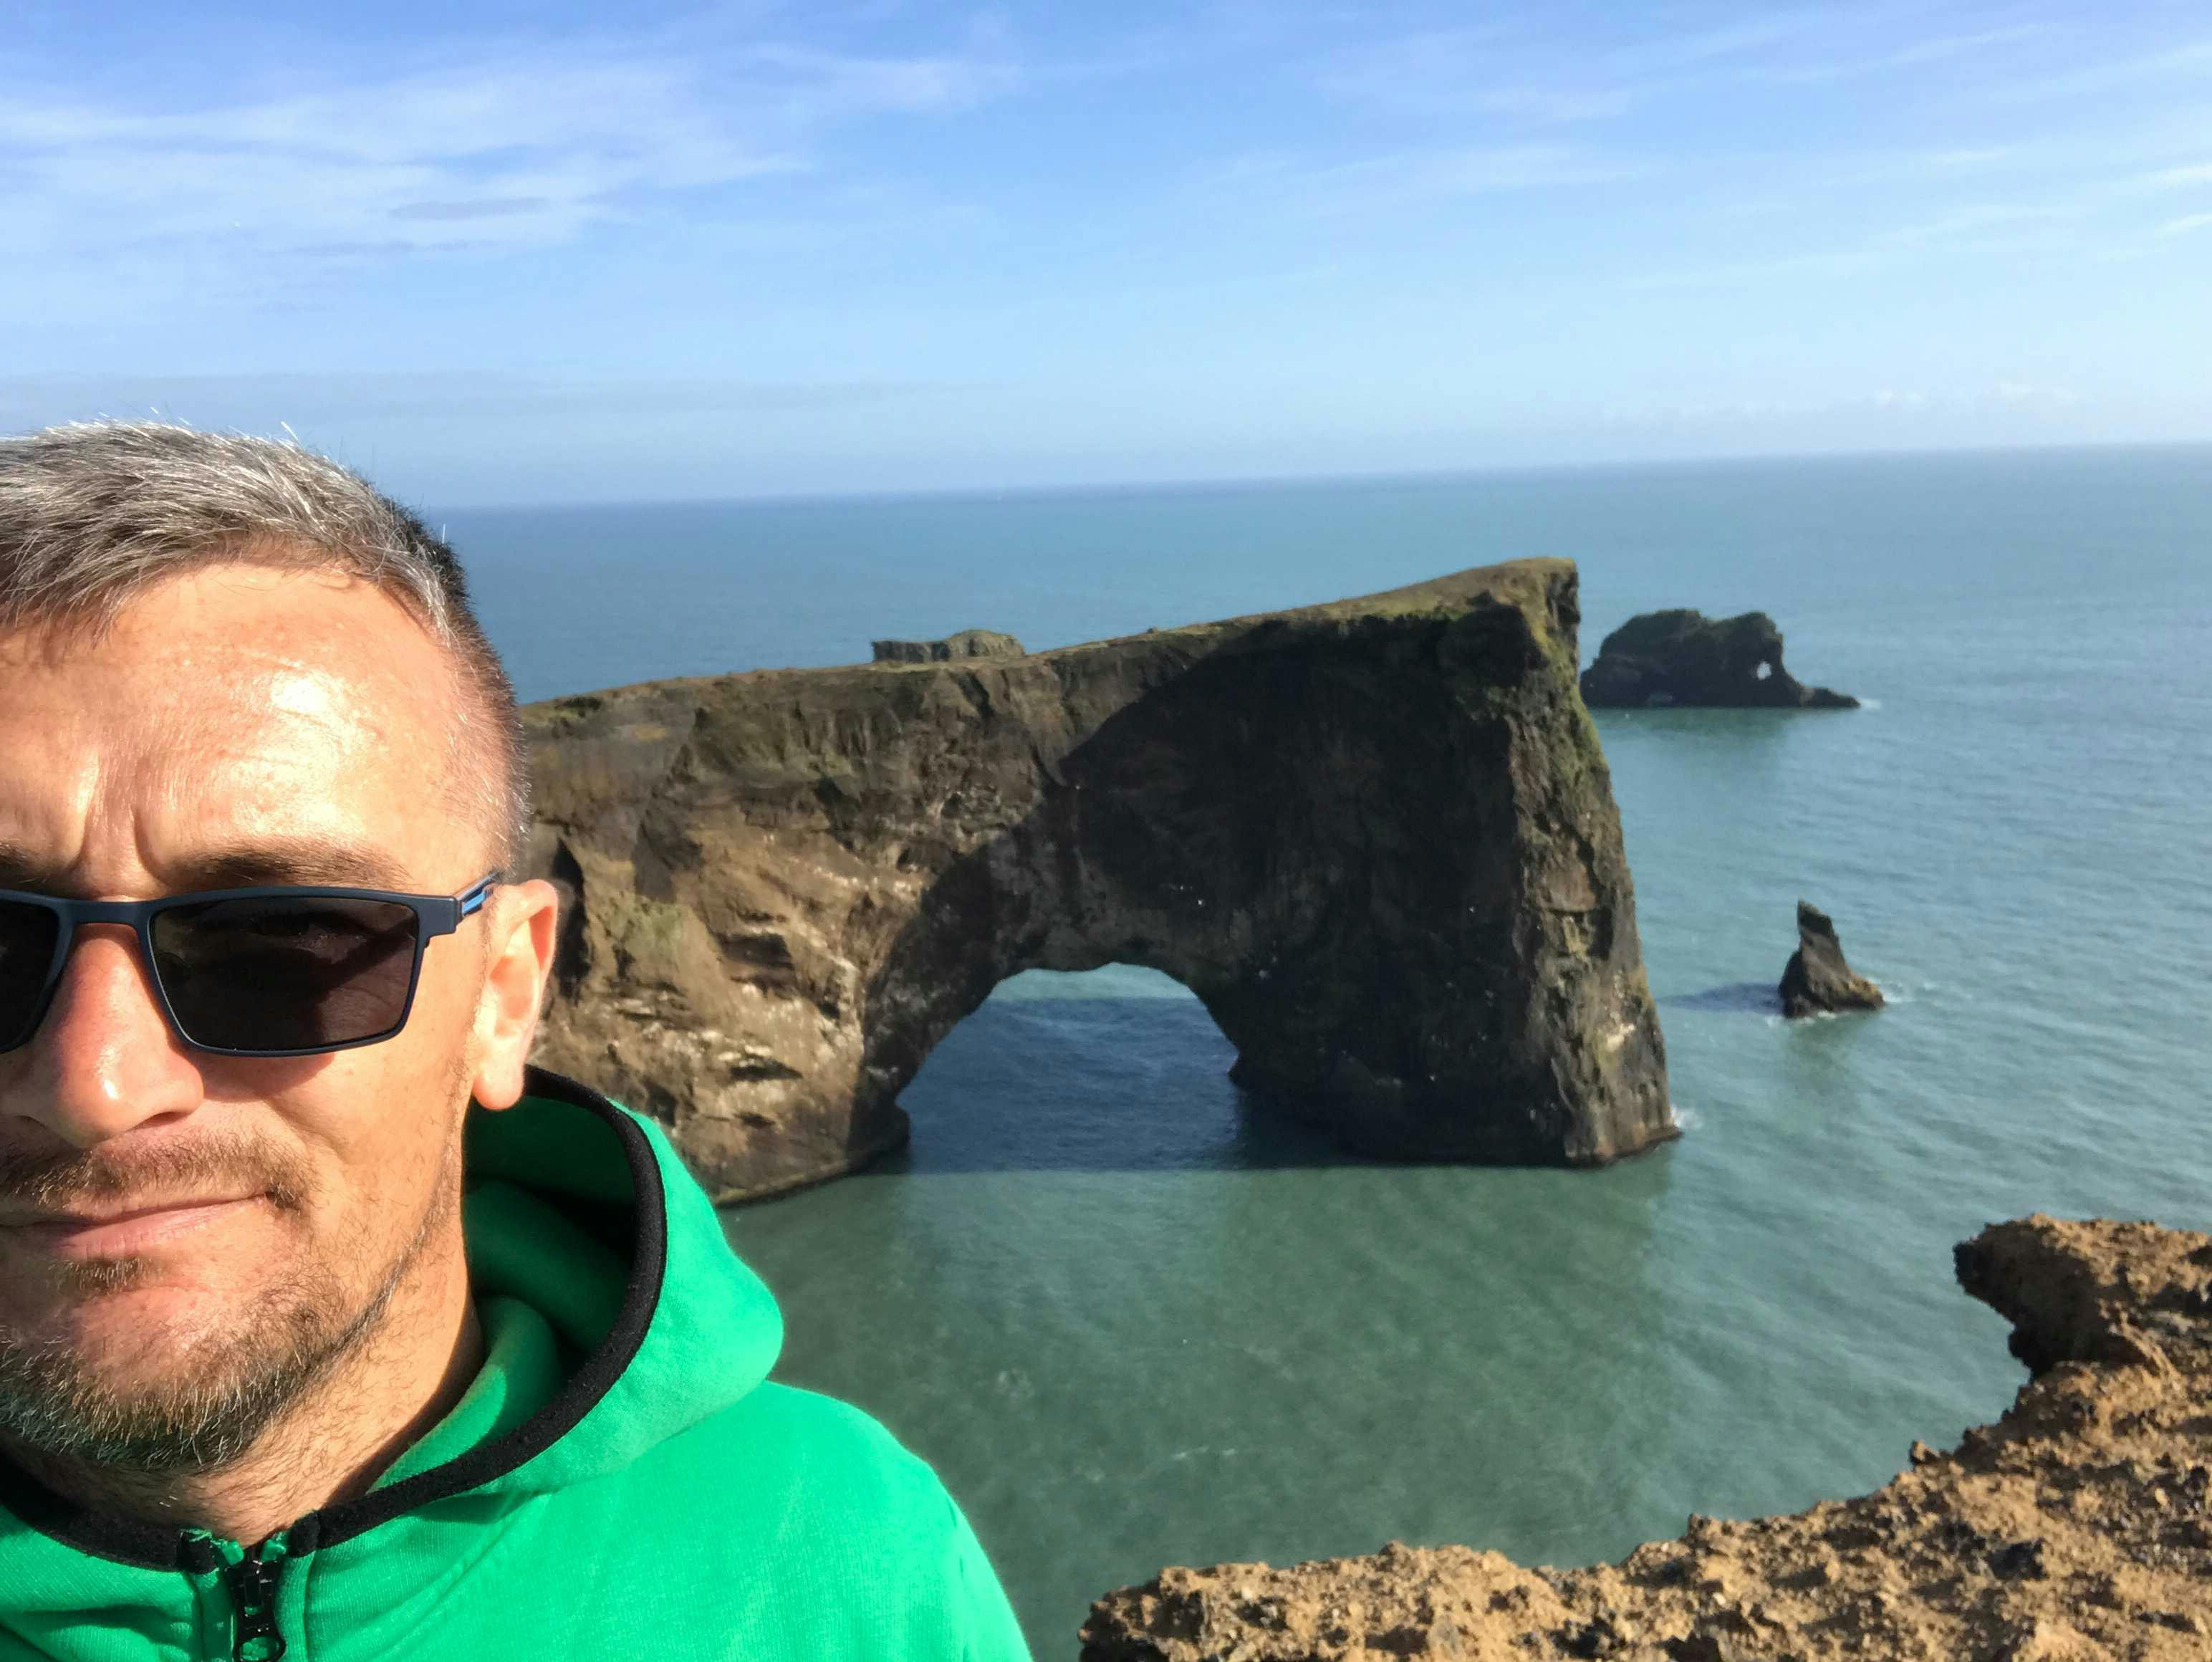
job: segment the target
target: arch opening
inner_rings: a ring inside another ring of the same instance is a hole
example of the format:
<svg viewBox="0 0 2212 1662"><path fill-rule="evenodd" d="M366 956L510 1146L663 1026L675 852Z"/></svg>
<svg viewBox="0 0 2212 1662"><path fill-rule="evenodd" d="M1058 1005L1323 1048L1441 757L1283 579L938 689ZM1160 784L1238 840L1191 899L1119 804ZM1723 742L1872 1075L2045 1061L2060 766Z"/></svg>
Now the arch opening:
<svg viewBox="0 0 2212 1662"><path fill-rule="evenodd" d="M910 1140L892 1170L919 1174L993 1171L1198 1171L1340 1164L1354 1158L1323 1133L1266 1111L1230 1076L1238 1052L1190 989L1159 970L1115 961L1089 971L1022 970L1005 979L936 1045L898 1099L911 1124Z"/></svg>

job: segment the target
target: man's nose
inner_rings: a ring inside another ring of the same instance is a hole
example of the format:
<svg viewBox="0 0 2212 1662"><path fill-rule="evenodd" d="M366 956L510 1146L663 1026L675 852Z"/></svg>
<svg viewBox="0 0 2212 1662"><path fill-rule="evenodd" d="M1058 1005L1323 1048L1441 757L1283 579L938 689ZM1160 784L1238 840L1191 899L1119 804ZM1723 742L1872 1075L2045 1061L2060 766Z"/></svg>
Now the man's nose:
<svg viewBox="0 0 2212 1662"><path fill-rule="evenodd" d="M133 930L119 924L84 924L79 928L63 976L43 1020L27 1047L28 1071L0 1106L8 1114L37 1121L74 1146L84 1149L136 1128L188 1115L203 1100L204 1082L187 1048L173 1035L162 1014L156 988Z"/></svg>

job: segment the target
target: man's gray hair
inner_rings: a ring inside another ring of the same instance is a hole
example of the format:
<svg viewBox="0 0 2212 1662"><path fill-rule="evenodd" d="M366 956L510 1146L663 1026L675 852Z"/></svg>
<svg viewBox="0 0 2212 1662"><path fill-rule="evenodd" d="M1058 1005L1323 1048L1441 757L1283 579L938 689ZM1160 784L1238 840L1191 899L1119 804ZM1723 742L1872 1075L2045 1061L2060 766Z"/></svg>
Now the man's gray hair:
<svg viewBox="0 0 2212 1662"><path fill-rule="evenodd" d="M510 679L472 612L463 572L452 550L410 511L339 464L295 443L155 423L100 422L64 425L0 441L0 633L44 626L104 636L131 599L164 581L202 566L240 562L283 569L337 571L370 583L398 600L451 655L466 694L450 728L447 778L454 811L483 825L502 880L517 877L529 834L532 808L527 750Z"/></svg>

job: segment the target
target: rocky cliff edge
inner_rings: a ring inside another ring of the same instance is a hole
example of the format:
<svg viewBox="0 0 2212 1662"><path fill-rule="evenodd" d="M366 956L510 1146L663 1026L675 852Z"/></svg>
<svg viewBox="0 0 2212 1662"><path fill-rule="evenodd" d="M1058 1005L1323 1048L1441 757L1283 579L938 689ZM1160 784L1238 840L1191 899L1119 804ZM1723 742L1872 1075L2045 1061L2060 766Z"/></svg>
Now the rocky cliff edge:
<svg viewBox="0 0 2212 1662"><path fill-rule="evenodd" d="M1498 1662L1600 1658L1622 1662L1808 1662L1848 1658L1907 1662L2200 1662L2212 1655L2212 1237L2137 1223L2060 1221L2042 1215L1993 1226L1955 1251L1960 1282L2014 1323L2011 1348L2034 1373L2004 1416L1943 1453L1914 1444L1911 1468L1877 1493L1790 1515L1733 1523L1692 1516L1682 1537L1644 1544L1616 1565L1565 1571L1524 1568L1497 1553L1394 1544L1376 1555L1272 1568L1257 1563L1165 1571L1155 1582L1108 1595L1084 1629L1083 1662L1402 1662L1413 1657Z"/></svg>

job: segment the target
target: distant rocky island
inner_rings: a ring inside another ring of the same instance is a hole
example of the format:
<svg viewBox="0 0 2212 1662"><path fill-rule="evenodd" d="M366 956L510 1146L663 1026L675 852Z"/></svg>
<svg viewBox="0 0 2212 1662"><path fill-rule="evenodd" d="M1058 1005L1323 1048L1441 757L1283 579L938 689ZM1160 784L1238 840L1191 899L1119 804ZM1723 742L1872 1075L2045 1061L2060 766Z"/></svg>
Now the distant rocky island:
<svg viewBox="0 0 2212 1662"><path fill-rule="evenodd" d="M1960 1285L2014 1323L2010 1348L2034 1373L1997 1424L1970 1430L1952 1452L1912 1445L1910 1468L1876 1493L1786 1516L1734 1522L1692 1516L1682 1537L1648 1543L1611 1567L1526 1569L1494 1551L1391 1545L1376 1555L1273 1568L1260 1563L1176 1570L1101 1599L1083 1631L1082 1662L1351 1662L1391 1658L1515 1659L1516 1662L1741 1662L1878 1657L1883 1662L2085 1662L2093 1657L2197 1662L2212 1654L2212 1237L2134 1222L2063 1221L2039 1215L1989 1227L1954 1253Z"/></svg>
<svg viewBox="0 0 2212 1662"><path fill-rule="evenodd" d="M906 1139L899 1095L941 1038L1017 971L1134 964L1165 971L1194 991L1238 1053L1233 1077L1260 1101L1324 1126L1349 1148L1407 1159L1601 1164L1676 1135L1609 774L1577 687L1577 575L1566 560L1530 560L1474 569L1380 595L1031 654L985 630L934 642L876 642L874 664L657 681L527 706L539 805L530 868L564 891L554 989L534 1057L661 1120L718 1201L756 1197L848 1172Z"/></svg>
<svg viewBox="0 0 2212 1662"><path fill-rule="evenodd" d="M1783 664L1783 635L1770 616L1759 611L1725 619L1708 619L1698 610L1677 609L1639 614L1604 638L1597 658L1579 679L1583 700L1591 708L1636 708L1671 705L1761 708L1851 709L1860 707L1858 699L1823 688L1805 685L1793 679Z"/></svg>

